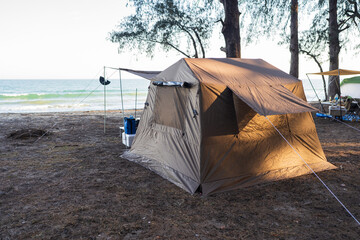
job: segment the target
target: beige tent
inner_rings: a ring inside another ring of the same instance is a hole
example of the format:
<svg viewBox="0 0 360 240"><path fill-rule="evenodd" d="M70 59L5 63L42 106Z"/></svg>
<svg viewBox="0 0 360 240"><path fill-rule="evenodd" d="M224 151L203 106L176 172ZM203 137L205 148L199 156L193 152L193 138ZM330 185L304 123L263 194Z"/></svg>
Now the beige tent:
<svg viewBox="0 0 360 240"><path fill-rule="evenodd" d="M309 112L314 110L306 101L301 81L285 73L260 59L182 59L160 73L152 76L149 91L144 110L134 142L129 152L124 155L128 159L135 161L157 173L190 193L200 191L205 195L260 183L294 177L310 173L306 165L277 132L264 116L268 117L291 144L315 171L334 169L333 165L327 162L320 144L312 117Z"/></svg>

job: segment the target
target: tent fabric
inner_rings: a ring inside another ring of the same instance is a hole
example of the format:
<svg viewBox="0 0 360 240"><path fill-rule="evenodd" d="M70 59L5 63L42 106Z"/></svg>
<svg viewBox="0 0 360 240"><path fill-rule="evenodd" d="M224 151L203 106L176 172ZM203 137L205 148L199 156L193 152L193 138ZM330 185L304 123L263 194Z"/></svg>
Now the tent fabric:
<svg viewBox="0 0 360 240"><path fill-rule="evenodd" d="M293 113L313 111L318 111L302 99L296 96L286 89L285 85L295 83L301 81L285 73L264 61L260 59L238 59L234 58L218 59L193 59L183 59L174 64L152 79L158 81L178 81L176 82L186 81L192 83L221 84L228 87L242 100L246 103L258 113L265 116L288 113Z"/></svg>
<svg viewBox="0 0 360 240"><path fill-rule="evenodd" d="M199 185L200 178L199 174L200 170L200 120L198 116L193 117L195 108L199 114L198 103L198 86L185 89L188 93L186 94L172 95L174 87L158 86L150 84L146 103L141 119L133 144L130 151L134 156L142 156L141 164L162 176L189 192L194 193ZM157 121L156 111L162 111L166 114L170 112L169 108L175 108L184 104L185 102L186 106L183 112L181 121L182 129L176 128L166 120L160 124ZM159 88L163 88L161 92L168 91L167 95L169 104L173 103L172 107L168 105L168 109L160 109L155 103L165 101L164 96L157 95ZM187 99L178 98L182 96L187 97Z"/></svg>
<svg viewBox="0 0 360 240"><path fill-rule="evenodd" d="M307 74L318 75L327 75L331 76L348 75L355 75L360 74L360 71L351 70L341 69L337 69L333 70L324 72L314 73L309 73Z"/></svg>
<svg viewBox="0 0 360 240"><path fill-rule="evenodd" d="M302 175L310 172L299 157L287 144L265 118L259 115L239 99L233 105L226 101L225 95L221 96L224 91L223 88L210 88L202 84L202 119L201 125L202 129L201 166L201 182L203 194L225 191L268 181L273 181ZM270 119L288 140L300 153L303 158L317 171L331 169L335 167L327 162L318 139L315 127L310 113L290 114L269 116ZM237 125L237 131L230 132L231 119L222 120L223 112L230 112L235 105L237 111L235 121ZM304 97L302 85L296 84L292 86L292 90L298 97ZM214 105L217 105L216 109L222 109L222 113L214 111ZM208 111L212 111L212 115L205 115ZM225 134L218 134L222 129Z"/></svg>
<svg viewBox="0 0 360 240"><path fill-rule="evenodd" d="M182 59L177 62L169 67L159 74L152 78L152 80L157 81L171 82L172 81L177 82L181 82L198 83L199 81L195 76L193 72L187 65L184 59Z"/></svg>
<svg viewBox="0 0 360 240"><path fill-rule="evenodd" d="M162 72L160 71L151 71L135 70L123 68L119 68L119 70L125 71L130 73L141 77L146 79L150 80L154 77L160 73Z"/></svg>
<svg viewBox="0 0 360 240"><path fill-rule="evenodd" d="M355 77L343 79L344 80L340 83L340 87L341 86L345 84L349 84L351 83L356 84L360 84L360 77L358 76L359 77Z"/></svg>
<svg viewBox="0 0 360 240"><path fill-rule="evenodd" d="M201 191L203 195L226 191L265 182L289 178L311 173L299 157L287 144L267 120L251 104L261 102L264 106L265 111L274 111L270 106L264 105L264 101L274 101L271 97L286 96L282 98L283 105L294 104L294 111L290 106L286 113L272 115L268 117L311 167L317 172L337 168L327 161L318 138L314 122L310 113L298 111L300 101L293 103L297 98L306 103L302 82L284 73L262 60L234 59L182 59L153 78L153 80L189 82L193 83L190 88L182 88L178 86L159 86L150 84L149 91L141 120L131 149L124 157L139 163L190 193ZM263 98L259 95L264 91L268 91ZM257 97L248 98L250 93Z"/></svg>
<svg viewBox="0 0 360 240"><path fill-rule="evenodd" d="M341 86L341 90L342 96L348 96L353 98L360 99L360 77L353 77L351 78L347 78L342 81L340 85Z"/></svg>

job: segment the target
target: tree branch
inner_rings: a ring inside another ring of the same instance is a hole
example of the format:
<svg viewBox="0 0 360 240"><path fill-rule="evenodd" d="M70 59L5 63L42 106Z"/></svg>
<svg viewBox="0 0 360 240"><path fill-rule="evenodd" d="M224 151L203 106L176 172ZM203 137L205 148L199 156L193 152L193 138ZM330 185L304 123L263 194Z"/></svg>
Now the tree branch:
<svg viewBox="0 0 360 240"><path fill-rule="evenodd" d="M194 28L192 29L200 45L203 57L204 59L205 57L205 51L200 37L196 30Z"/></svg>
<svg viewBox="0 0 360 240"><path fill-rule="evenodd" d="M340 33L345 30L351 27L349 26L351 25L347 25L343 28L339 28L339 33Z"/></svg>
<svg viewBox="0 0 360 240"><path fill-rule="evenodd" d="M188 58L192 58L190 56L172 44L166 41L160 41L152 39L145 39L137 37L138 40L153 42L155 43L162 44L172 47L174 49Z"/></svg>
<svg viewBox="0 0 360 240"><path fill-rule="evenodd" d="M190 56L179 49L172 44L168 42L163 42L161 43L169 46L173 48L177 51L179 52L188 58L191 58L191 56Z"/></svg>
<svg viewBox="0 0 360 240"><path fill-rule="evenodd" d="M320 72L323 72L323 69L320 62L317 58L319 55L312 54L310 51L302 50L304 49L299 49L299 52L307 55L313 59L316 63L318 66L320 70ZM326 87L326 83L324 75L322 75L323 84L324 88L325 100L327 100L328 99L327 94Z"/></svg>
<svg viewBox="0 0 360 240"><path fill-rule="evenodd" d="M219 19L219 20L214 23L216 23L221 22L222 26L224 26L224 22L223 19Z"/></svg>
<svg viewBox="0 0 360 240"><path fill-rule="evenodd" d="M187 30L186 27L183 26L179 24L177 24L180 28L181 29L188 34L192 41L195 53L194 57L197 58L198 58L198 53L196 43L196 41L190 32L190 31Z"/></svg>
<svg viewBox="0 0 360 240"><path fill-rule="evenodd" d="M353 5L354 9L355 10L348 10L344 13L348 16L354 21L356 18L360 19L360 13L358 9L358 5L357 1L353 0L348 0L349 3Z"/></svg>

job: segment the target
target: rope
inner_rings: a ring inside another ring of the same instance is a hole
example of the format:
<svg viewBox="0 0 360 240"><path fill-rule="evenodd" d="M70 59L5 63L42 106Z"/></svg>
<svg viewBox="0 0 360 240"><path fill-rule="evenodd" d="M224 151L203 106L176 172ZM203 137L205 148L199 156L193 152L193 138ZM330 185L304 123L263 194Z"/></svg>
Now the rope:
<svg viewBox="0 0 360 240"><path fill-rule="evenodd" d="M330 116L332 118L330 119L336 120L336 121L341 123L348 127L353 129L359 132L360 132L360 129L359 129L348 124L343 121L341 121L338 119L330 115L327 116ZM319 110L318 112L324 114L326 114L327 115L326 112L324 111ZM322 107L321 103L320 104Z"/></svg>
<svg viewBox="0 0 360 240"><path fill-rule="evenodd" d="M93 78L91 78L91 81L90 79L85 89L83 90L87 90L91 84L93 80L95 80L98 75L99 77L99 75L102 70L101 68ZM82 94L83 93L79 93L75 98L76 99L78 99ZM80 104L79 102L78 104Z"/></svg>
<svg viewBox="0 0 360 240"><path fill-rule="evenodd" d="M75 107L75 106L81 104L83 102L94 92L102 85L100 84L93 90L84 98L78 103L74 103L76 100L72 103L73 107L70 109L70 113ZM34 144L40 140L43 137L58 124L58 122L53 125L39 137L32 143ZM94 79L99 75L102 70L103 69L100 69L93 79L89 81L89 82L85 89L84 90L88 89L88 88L91 84ZM109 78L114 75L117 71L115 71L107 78ZM81 94L81 93L75 97L75 99L79 98Z"/></svg>
<svg viewBox="0 0 360 240"><path fill-rule="evenodd" d="M321 107L323 110L324 112L324 109L321 103L321 101L312 83L308 75L306 74L309 81L313 90L314 90L314 92L319 102Z"/></svg>
<svg viewBox="0 0 360 240"><path fill-rule="evenodd" d="M74 108L75 106L80 104L84 101L94 92L102 85L100 83L95 89L90 92L87 96L78 103L74 103L76 100L72 103L73 107L70 109L70 113ZM32 143L34 144L40 140L43 137L59 123L57 122L53 125L40 136ZM95 77L99 74L102 69L100 69L93 79L89 81L89 82L85 90L89 87ZM76 99L80 97L81 93L78 95L77 95Z"/></svg>
<svg viewBox="0 0 360 240"><path fill-rule="evenodd" d="M57 122L53 125L47 130L39 137L32 143L35 144L37 142L43 137L59 123ZM83 99L78 103L73 105L78 105L82 103L84 101L95 91L102 85L100 84L92 91ZM75 106L74 106L70 109L70 113L74 108Z"/></svg>
<svg viewBox="0 0 360 240"><path fill-rule="evenodd" d="M322 110L319 109L319 112L323 114L327 114L325 112L325 110L317 93L307 73L306 75L313 89L315 94L318 99L320 106ZM350 125L345 123L345 122L339 120L332 116L331 117L331 118L351 128L355 130L360 132L360 129L354 127ZM340 108L341 106L341 105L340 103ZM313 100L315 97L312 99ZM360 107L359 104L358 106ZM332 81L334 81L333 79ZM341 100L339 101L341 102Z"/></svg>
<svg viewBox="0 0 360 240"><path fill-rule="evenodd" d="M354 127L344 122L337 119L330 115L332 119L337 121L355 130L359 132L360 132L360 129ZM318 111L321 113L326 114L325 112Z"/></svg>
<svg viewBox="0 0 360 240"><path fill-rule="evenodd" d="M348 213L355 221L359 226L360 224L360 223L356 218L347 208L339 199L331 190L316 173L301 156L289 142L283 135L275 126L266 115L265 117L270 123L274 128L286 142L300 158L306 165L311 171L318 179L331 194L340 204Z"/></svg>
<svg viewBox="0 0 360 240"><path fill-rule="evenodd" d="M113 70L115 71L106 78L109 79L117 72L117 71L118 70ZM107 66L106 68L108 68Z"/></svg>

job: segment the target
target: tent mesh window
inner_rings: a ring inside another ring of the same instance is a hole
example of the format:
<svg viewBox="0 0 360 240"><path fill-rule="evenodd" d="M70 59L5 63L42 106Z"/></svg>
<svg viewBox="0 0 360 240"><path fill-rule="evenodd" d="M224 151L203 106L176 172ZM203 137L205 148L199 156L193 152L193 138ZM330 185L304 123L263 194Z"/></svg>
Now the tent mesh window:
<svg viewBox="0 0 360 240"><path fill-rule="evenodd" d="M156 124L164 125L170 127L176 128L182 130L184 129L185 116L186 112L187 101L189 92L189 89L180 87L168 86L157 86L156 94L154 110L154 120Z"/></svg>

